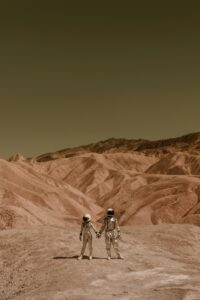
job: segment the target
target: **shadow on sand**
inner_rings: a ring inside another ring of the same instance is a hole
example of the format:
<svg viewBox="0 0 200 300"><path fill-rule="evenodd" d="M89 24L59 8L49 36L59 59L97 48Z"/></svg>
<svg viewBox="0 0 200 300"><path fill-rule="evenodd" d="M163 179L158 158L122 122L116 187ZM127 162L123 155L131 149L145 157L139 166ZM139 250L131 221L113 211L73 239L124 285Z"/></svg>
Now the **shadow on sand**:
<svg viewBox="0 0 200 300"><path fill-rule="evenodd" d="M58 256L52 258L54 259L76 259L79 257L76 255L74 256ZM108 258L102 257L95 257L94 255L93 259L104 259L104 260ZM87 261L89 257L87 256L83 256L83 259L87 259Z"/></svg>

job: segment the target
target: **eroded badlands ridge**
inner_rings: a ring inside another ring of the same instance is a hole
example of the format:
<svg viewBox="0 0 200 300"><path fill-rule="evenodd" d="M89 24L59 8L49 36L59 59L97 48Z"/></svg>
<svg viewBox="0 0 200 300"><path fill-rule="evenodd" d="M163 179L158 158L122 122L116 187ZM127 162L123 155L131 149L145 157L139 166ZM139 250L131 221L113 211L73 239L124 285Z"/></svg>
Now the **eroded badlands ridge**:
<svg viewBox="0 0 200 300"><path fill-rule="evenodd" d="M86 211L92 214L96 222L100 221L106 208L111 206L116 210L120 224L124 225L174 223L187 223L200 225L200 204L199 200L200 190L200 133L195 133L178 138L152 142L143 140L112 139L98 143L71 149L66 149L52 153L45 154L35 158L27 159L20 155L15 155L8 161L0 159L0 229L23 227L36 224L61 225L66 225L70 223L76 224L80 222L81 215Z"/></svg>

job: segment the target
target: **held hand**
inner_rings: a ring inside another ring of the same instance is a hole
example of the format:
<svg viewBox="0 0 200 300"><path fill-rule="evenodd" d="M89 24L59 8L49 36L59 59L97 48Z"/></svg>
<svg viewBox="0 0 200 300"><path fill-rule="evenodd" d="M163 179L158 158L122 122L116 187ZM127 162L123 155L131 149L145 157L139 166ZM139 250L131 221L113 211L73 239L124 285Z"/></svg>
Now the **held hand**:
<svg viewBox="0 0 200 300"><path fill-rule="evenodd" d="M96 233L96 237L99 238L101 238L101 234L100 233Z"/></svg>

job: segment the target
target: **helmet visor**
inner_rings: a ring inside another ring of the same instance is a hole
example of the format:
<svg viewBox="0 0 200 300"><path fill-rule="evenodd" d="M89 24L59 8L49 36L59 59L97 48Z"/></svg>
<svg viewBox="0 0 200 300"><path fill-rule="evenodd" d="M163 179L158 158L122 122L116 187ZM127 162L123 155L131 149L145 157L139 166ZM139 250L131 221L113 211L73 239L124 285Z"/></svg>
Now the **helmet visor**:
<svg viewBox="0 0 200 300"><path fill-rule="evenodd" d="M108 210L107 213L108 216L113 216L114 214L114 210Z"/></svg>

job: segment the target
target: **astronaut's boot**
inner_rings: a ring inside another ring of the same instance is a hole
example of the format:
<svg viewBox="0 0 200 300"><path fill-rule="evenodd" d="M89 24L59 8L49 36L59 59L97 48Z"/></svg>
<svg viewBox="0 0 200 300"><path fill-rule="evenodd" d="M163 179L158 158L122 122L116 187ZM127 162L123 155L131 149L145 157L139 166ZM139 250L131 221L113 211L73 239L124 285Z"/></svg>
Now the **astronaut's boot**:
<svg viewBox="0 0 200 300"><path fill-rule="evenodd" d="M110 260L111 258L111 250L109 249L107 249L107 256L108 254L107 259Z"/></svg>

